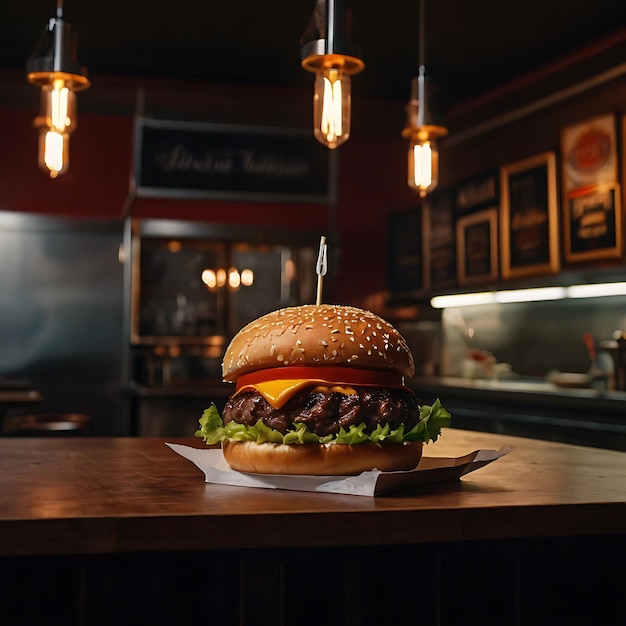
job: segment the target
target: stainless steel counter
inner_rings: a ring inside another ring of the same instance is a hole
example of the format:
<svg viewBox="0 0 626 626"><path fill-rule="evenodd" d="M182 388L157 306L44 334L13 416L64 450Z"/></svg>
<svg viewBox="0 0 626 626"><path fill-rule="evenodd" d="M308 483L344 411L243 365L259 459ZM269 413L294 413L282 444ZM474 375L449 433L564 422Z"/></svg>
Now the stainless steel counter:
<svg viewBox="0 0 626 626"><path fill-rule="evenodd" d="M424 402L430 403L438 397L453 416L452 425L457 428L507 434L611 449L626 450L626 393L619 391L607 391L588 388L567 388L558 386L544 379L496 380L443 377L417 378L407 382Z"/></svg>

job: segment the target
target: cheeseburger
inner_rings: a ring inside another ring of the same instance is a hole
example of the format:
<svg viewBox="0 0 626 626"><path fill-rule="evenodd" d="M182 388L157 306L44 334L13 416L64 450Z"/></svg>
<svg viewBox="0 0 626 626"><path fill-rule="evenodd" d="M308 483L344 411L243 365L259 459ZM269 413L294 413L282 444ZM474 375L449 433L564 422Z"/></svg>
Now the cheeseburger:
<svg viewBox="0 0 626 626"><path fill-rule="evenodd" d="M234 337L226 350L222 366L223 380L237 384L235 391L226 404L221 418L214 405L203 413L197 434L209 444L221 443L225 459L233 469L244 472L278 474L351 475L376 468L382 471L410 470L415 468L421 458L423 444L437 439L442 429L450 423L450 415L437 400L432 406L422 405L416 396L403 382L415 373L413 356L405 340L393 326L375 314L355 307L323 304L284 308L265 315L247 325Z"/></svg>

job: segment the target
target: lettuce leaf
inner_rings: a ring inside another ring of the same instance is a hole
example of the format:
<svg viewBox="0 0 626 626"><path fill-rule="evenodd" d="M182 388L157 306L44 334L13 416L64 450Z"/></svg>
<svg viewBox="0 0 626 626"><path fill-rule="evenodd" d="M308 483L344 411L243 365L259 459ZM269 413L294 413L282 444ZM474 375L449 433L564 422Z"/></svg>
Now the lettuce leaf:
<svg viewBox="0 0 626 626"><path fill-rule="evenodd" d="M225 426L214 403L206 409L199 421L200 427L194 435L201 438L210 446L227 439L238 441L254 441L258 443L270 442L280 444L334 443L346 445L357 445L361 443L371 442L379 444L386 443L401 443L405 441L421 441L425 443L437 441L442 429L450 425L451 416L438 399L431 405L422 405L420 421L411 429L405 432L404 424L393 430L387 425L378 424L375 430L370 433L365 431L366 424L352 425L347 430L343 428L335 435L320 436L310 432L304 423L298 423L285 434L266 425L260 420L252 426L247 426L230 421Z"/></svg>
<svg viewBox="0 0 626 626"><path fill-rule="evenodd" d="M451 421L451 415L441 404L438 398L432 405L422 405L421 410L421 419L411 430L404 435L404 440L409 441L422 441L426 443L430 441L435 442L441 433L441 429L449 426Z"/></svg>

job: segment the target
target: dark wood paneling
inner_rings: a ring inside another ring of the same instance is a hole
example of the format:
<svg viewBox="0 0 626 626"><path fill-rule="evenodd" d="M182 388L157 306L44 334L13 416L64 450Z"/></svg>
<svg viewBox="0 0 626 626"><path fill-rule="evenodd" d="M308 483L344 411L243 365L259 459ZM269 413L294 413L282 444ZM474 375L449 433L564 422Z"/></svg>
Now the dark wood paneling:
<svg viewBox="0 0 626 626"><path fill-rule="evenodd" d="M115 626L186 624L230 626L365 626L394 625L455 626L459 624L487 626L622 625L624 616L620 592L626 582L623 564L626 554L626 536L581 536L570 538L529 539L349 548L255 550L56 557L0 558L0 602L4 626ZM393 534L393 527L380 530Z"/></svg>

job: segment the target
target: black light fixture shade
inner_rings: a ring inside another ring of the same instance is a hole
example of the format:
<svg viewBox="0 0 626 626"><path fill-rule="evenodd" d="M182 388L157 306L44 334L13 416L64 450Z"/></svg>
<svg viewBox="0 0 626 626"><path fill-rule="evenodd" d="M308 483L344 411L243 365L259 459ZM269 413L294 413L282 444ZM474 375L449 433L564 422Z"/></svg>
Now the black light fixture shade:
<svg viewBox="0 0 626 626"><path fill-rule="evenodd" d="M352 11L349 0L318 0L309 20L307 27L300 40L301 52L301 60L313 55L320 55L339 54L359 59L360 51L351 39L352 31Z"/></svg>
<svg viewBox="0 0 626 626"><path fill-rule="evenodd" d="M425 74L425 68L421 65L418 76L414 77L411 82L411 96L405 108L406 112L406 125L401 136L405 138L410 138L415 133L417 129L421 129L422 133L427 133L434 137L442 137L448 134L448 130L443 124L440 114L437 109L433 104L433 95L434 87Z"/></svg>
<svg viewBox="0 0 626 626"><path fill-rule="evenodd" d="M87 69L77 61L76 36L70 23L66 22L63 17L62 2L57 5L55 17L49 19L35 48L26 63L27 78L33 85L48 82L52 73L62 73L68 75L72 83L72 87L75 92L90 87Z"/></svg>

